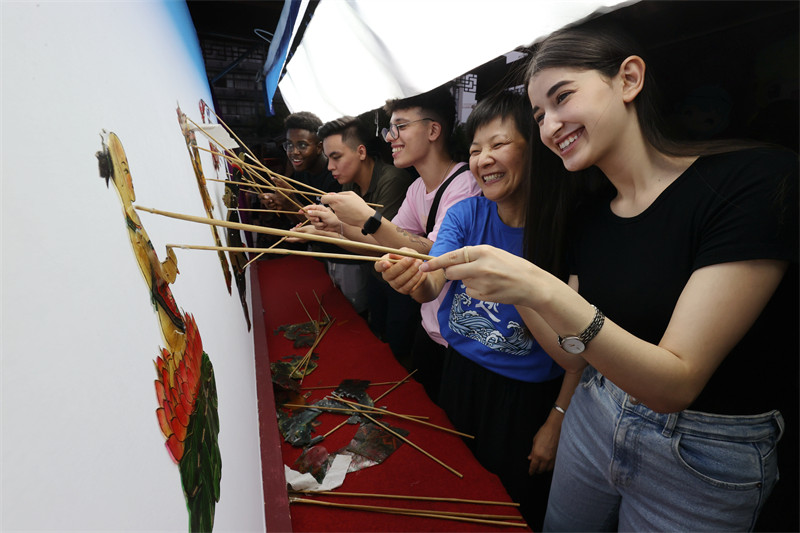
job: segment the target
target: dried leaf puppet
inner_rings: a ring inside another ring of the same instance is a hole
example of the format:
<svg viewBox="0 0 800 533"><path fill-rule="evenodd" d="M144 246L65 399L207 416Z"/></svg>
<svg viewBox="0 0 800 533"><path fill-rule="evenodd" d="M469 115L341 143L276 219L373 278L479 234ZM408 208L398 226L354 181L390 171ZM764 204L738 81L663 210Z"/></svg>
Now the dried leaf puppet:
<svg viewBox="0 0 800 533"><path fill-rule="evenodd" d="M176 110L181 128L192 163L198 187L208 219L209 218L214 218L213 211L213 205L207 187L197 146L196 137L194 132L185 115L178 106ZM223 271L228 292L230 295L232 292L232 279L227 258L223 250L219 250L218 254ZM216 247L223 247L216 226L210 225Z"/></svg>
<svg viewBox="0 0 800 533"><path fill-rule="evenodd" d="M207 354L203 351L201 339L193 317L179 310L169 287L178 273L176 255L168 249L166 261L160 262L132 204L135 200L132 179L124 150L116 134L103 131L103 149L97 153L101 177L105 178L107 186L113 184L121 201L129 238L138 264L148 286L166 347L155 361L157 376L155 387L159 407L156 411L158 422L166 439L166 446L173 460L178 464L189 516L189 530L209 532L213 529L215 506L220 497L221 459L218 442L219 424L217 409L217 396L213 367Z"/></svg>
<svg viewBox="0 0 800 533"><path fill-rule="evenodd" d="M273 331L277 335L282 332L285 339L293 341L293 347L298 348L309 347L313 345L319 333L320 326L325 323L314 321L310 321L294 324L289 324L281 325Z"/></svg>
<svg viewBox="0 0 800 533"><path fill-rule="evenodd" d="M318 483L322 483L331 464L334 456L329 455L326 448L321 445L317 445L305 449L294 463L295 469L301 473L310 473Z"/></svg>
<svg viewBox="0 0 800 533"><path fill-rule="evenodd" d="M352 472L382 463L403 444L402 440L379 426L370 422L362 424L349 444L337 453L344 453L352 455L352 460L348 472ZM408 435L410 431L392 426L391 429L404 437Z"/></svg>
<svg viewBox="0 0 800 533"><path fill-rule="evenodd" d="M319 409L307 408L309 409L295 410L291 416L282 410L278 410L278 427L286 442L297 447L304 447L311 443L312 439L311 434L320 423L316 419L321 413Z"/></svg>

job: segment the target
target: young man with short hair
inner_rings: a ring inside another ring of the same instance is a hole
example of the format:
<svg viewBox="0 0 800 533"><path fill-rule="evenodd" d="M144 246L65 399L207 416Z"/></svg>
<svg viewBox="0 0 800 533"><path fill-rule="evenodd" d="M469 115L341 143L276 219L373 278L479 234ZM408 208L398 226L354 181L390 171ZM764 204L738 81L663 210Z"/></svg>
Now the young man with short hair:
<svg viewBox="0 0 800 533"><path fill-rule="evenodd" d="M415 180L409 172L386 163L380 157L376 157L369 134L362 123L354 117L343 117L324 124L318 131L328 163L328 168L344 191L352 191L367 203L380 205L382 213L388 218L394 217L402 203L409 185ZM394 354L401 362L408 359L414 330L403 326L419 316L419 304L410 297L395 292L374 270L371 265L363 262L332 259L327 262L329 275L358 311L364 308L368 310L368 322L373 331L388 342Z"/></svg>
<svg viewBox="0 0 800 533"><path fill-rule="evenodd" d="M466 163L457 163L452 159L450 142L455 122L455 99L448 88L442 87L410 98L389 100L384 108L390 116L390 127L383 130L383 139L391 145L394 165L399 168L414 167L420 176L409 188L397 215L390 219L376 209L369 206L357 194L350 192L324 195L321 202L331 208L320 206L309 207L307 215L318 230L341 232L343 236L351 240L374 243L394 248L408 247L425 254L430 250L446 211L451 205L465 198L479 195L481 191ZM421 306L422 322L415 335L411 364L419 370L415 377L424 386L432 400L437 401L441 367L447 345L439 332L437 313L442 296Z"/></svg>
<svg viewBox="0 0 800 533"><path fill-rule="evenodd" d="M313 188L329 192L337 192L341 190L341 186L335 181L327 168L327 160L323 152L322 143L317 134L318 128L323 125L321 119L311 112L303 111L288 115L285 120L286 138L282 145L292 168L291 178L306 184ZM259 195L262 205L268 209L296 211L298 207L292 203L283 195L276 192L270 192ZM293 193L286 194L300 205L304 205L308 202L304 197ZM287 184L281 180L276 180L276 185L287 188L303 188Z"/></svg>

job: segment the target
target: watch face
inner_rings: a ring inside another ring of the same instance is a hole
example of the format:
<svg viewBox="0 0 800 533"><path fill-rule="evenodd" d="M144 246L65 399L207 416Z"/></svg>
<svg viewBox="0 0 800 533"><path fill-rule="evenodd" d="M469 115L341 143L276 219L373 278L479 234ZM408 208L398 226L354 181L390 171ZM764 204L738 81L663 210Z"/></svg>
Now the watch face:
<svg viewBox="0 0 800 533"><path fill-rule="evenodd" d="M585 349L585 344L577 337L565 337L561 343L561 347L567 352L573 354L578 354L582 353Z"/></svg>

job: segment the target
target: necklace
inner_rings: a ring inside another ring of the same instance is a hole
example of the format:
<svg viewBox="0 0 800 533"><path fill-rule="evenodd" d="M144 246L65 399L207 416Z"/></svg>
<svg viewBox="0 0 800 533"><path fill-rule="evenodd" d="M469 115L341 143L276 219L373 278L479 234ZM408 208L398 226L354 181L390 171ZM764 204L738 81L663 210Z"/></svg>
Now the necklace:
<svg viewBox="0 0 800 533"><path fill-rule="evenodd" d="M451 160L444 173L440 179L439 184L443 183L444 180L452 168L455 164L455 162Z"/></svg>

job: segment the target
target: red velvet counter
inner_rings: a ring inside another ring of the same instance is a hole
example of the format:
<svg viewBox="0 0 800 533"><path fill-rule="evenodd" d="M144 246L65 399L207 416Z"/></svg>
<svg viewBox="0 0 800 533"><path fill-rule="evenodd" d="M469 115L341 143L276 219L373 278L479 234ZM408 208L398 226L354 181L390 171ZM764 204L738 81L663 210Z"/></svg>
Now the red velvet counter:
<svg viewBox="0 0 800 533"><path fill-rule="evenodd" d="M373 531L525 531L525 528L460 522L434 518L401 516L294 503L289 505L283 477L283 464L292 466L303 450L287 444L278 433L269 364L289 355L304 356L308 348L295 349L290 341L274 331L281 325L306 322L308 318L297 297L297 293L315 320L319 308L314 293L320 298L326 311L335 321L313 352L319 356L317 369L305 377L302 387L326 387L304 390L311 393L306 403L313 403L329 394L344 379L368 380L372 383L397 382L408 374L394 358L388 346L377 339L330 280L322 263L312 258L290 256L255 263L252 275L256 358L267 530L360 532ZM461 474L461 478L408 444L404 444L381 464L348 474L338 491L410 495L511 502L498 478L480 466L459 436L399 418L383 417L380 422L409 430L408 439ZM452 428L443 411L429 400L421 385L411 379L385 396L376 405L398 413L428 416L431 424ZM520 517L515 507L353 497L318 496L313 498L335 503L403 507ZM347 445L355 434L357 425L345 425L319 443L332 453ZM312 436L323 435L344 420L344 414L324 413L317 418L320 424ZM373 385L367 391L374 400L392 385ZM263 319L259 309L256 305L263 305Z"/></svg>

